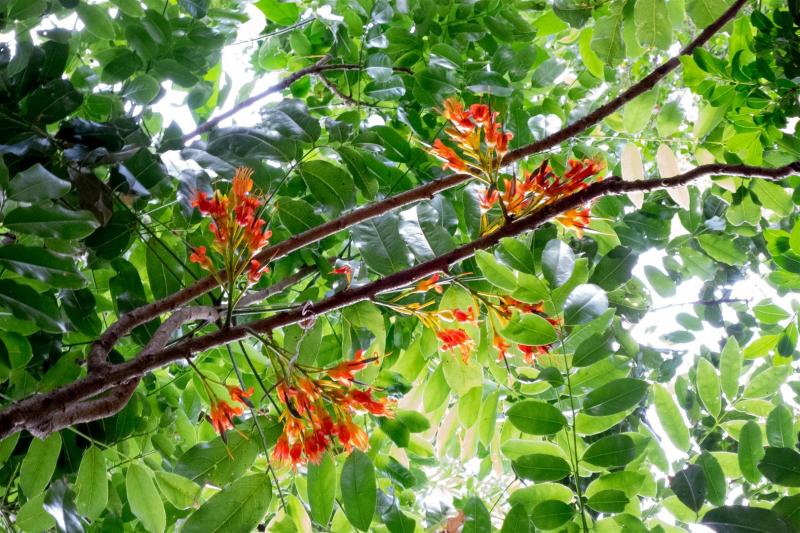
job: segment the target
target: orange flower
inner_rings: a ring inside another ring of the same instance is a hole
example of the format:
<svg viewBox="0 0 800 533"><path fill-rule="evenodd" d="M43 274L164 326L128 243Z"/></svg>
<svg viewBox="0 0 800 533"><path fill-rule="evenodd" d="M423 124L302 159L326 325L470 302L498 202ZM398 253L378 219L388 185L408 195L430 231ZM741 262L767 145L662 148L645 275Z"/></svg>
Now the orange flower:
<svg viewBox="0 0 800 533"><path fill-rule="evenodd" d="M251 177L253 173L252 169L244 167L240 167L236 169L232 182L232 191L235 198L242 199L246 197L253 187L253 181Z"/></svg>
<svg viewBox="0 0 800 533"><path fill-rule="evenodd" d="M190 256L190 262L199 264L202 268L207 269L211 269L211 263L210 259L206 256L206 246L199 246Z"/></svg>
<svg viewBox="0 0 800 533"><path fill-rule="evenodd" d="M363 350L360 349L355 352L353 360L343 362L327 371L328 376L332 379L347 386L352 386L354 379L354 373L359 371L366 367L367 364L375 359L363 359Z"/></svg>
<svg viewBox="0 0 800 533"><path fill-rule="evenodd" d="M241 415L244 410L240 407L233 407L223 400L217 400L211 407L211 424L222 437L227 429L233 429L233 417Z"/></svg>
<svg viewBox="0 0 800 533"><path fill-rule="evenodd" d="M383 416L390 416L389 404L386 398L376 399L372 398L372 389L363 390L357 389L352 389L349 396L351 403L374 415Z"/></svg>
<svg viewBox="0 0 800 533"><path fill-rule="evenodd" d="M244 405L249 407L253 407L252 403L249 399L254 393L253 387L249 387L246 391L238 387L234 386L228 386L228 391L231 399Z"/></svg>
<svg viewBox="0 0 800 533"><path fill-rule="evenodd" d="M369 446L367 433L362 428L350 420L346 420L337 426L337 435L340 442L347 452L351 451L354 447L365 451Z"/></svg>
<svg viewBox="0 0 800 533"><path fill-rule="evenodd" d="M348 265L345 265L335 268L331 271L332 274L345 275L346 277L347 286L349 287L351 283L352 277L352 268Z"/></svg>
<svg viewBox="0 0 800 533"><path fill-rule="evenodd" d="M469 112L472 118L478 126L482 126L487 123L492 119L492 114L490 109L488 105L482 104L474 104L469 107Z"/></svg>
<svg viewBox="0 0 800 533"><path fill-rule="evenodd" d="M474 345L472 340L468 334L462 329L455 328L457 329L445 329L437 332L437 336L442 342L442 349L446 351L451 351L457 349L461 350L462 358L465 362L468 360Z"/></svg>
<svg viewBox="0 0 800 533"><path fill-rule="evenodd" d="M502 156L508 151L508 146L509 142L513 139L513 132L502 132L498 135L495 148L499 155Z"/></svg>
<svg viewBox="0 0 800 533"><path fill-rule="evenodd" d="M509 344L499 335L495 334L493 338L493 345L498 351L498 360L502 360L506 358L507 354L507 350L510 348L510 344Z"/></svg>
<svg viewBox="0 0 800 533"><path fill-rule="evenodd" d="M539 346L531 346L520 344L517 346L522 353L525 361L530 364L534 363L536 358L540 356L548 354L552 346L551 344L547 345Z"/></svg>
<svg viewBox="0 0 800 533"><path fill-rule="evenodd" d="M464 131L471 131L475 126L471 119L470 113L465 111L462 103L454 98L449 98L443 101L445 108L442 114L446 118L458 129Z"/></svg>
<svg viewBox="0 0 800 533"><path fill-rule="evenodd" d="M590 224L590 209L587 208L581 209L576 208L565 212L557 216L556 220L565 227L568 228L574 229L578 237L582 238L584 229Z"/></svg>
<svg viewBox="0 0 800 533"><path fill-rule="evenodd" d="M453 315L456 321L463 323L475 323L476 317L474 309L470 306L466 312L457 308L453 311Z"/></svg>
<svg viewBox="0 0 800 533"><path fill-rule="evenodd" d="M441 159L445 162L443 166L445 168L449 168L457 172L464 172L468 169L466 163L457 155L453 149L443 144L440 139L436 139L432 148L430 149L430 153Z"/></svg>
<svg viewBox="0 0 800 533"><path fill-rule="evenodd" d="M250 266L248 270L248 281L252 284L257 283L263 273L269 271L267 266L262 267L260 261L253 259L250 262Z"/></svg>
<svg viewBox="0 0 800 533"><path fill-rule="evenodd" d="M505 188L503 196L503 203L505 204L507 212L513 214L517 214L524 210L529 205L529 200L525 198L525 194L523 188L518 186L518 182L515 180L504 179Z"/></svg>
<svg viewBox="0 0 800 533"><path fill-rule="evenodd" d="M499 191L496 189L491 189L487 188L482 191L479 198L480 207L483 212L488 212L494 205L498 201L499 197Z"/></svg>
<svg viewBox="0 0 800 533"><path fill-rule="evenodd" d="M428 290L433 289L436 293L440 294L443 292L443 288L439 284L440 275L436 273L429 278L421 281L417 284L416 288L416 292L426 293Z"/></svg>

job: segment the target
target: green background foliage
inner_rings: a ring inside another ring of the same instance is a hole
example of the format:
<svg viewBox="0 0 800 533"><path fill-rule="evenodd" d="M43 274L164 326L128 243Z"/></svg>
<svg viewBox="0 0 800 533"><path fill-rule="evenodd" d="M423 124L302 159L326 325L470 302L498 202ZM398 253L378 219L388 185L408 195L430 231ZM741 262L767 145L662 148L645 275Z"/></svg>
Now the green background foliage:
<svg viewBox="0 0 800 533"><path fill-rule="evenodd" d="M271 333L274 340L304 364L326 367L351 358L357 348L382 355L358 379L399 399L397 415L388 421L359 415L371 442L367 453L330 450L319 464L292 469L269 459L281 429L265 389L277 378L256 337L200 353L193 362L207 375L255 387L254 406L222 441L206 419L208 396L189 366L180 361L145 375L123 410L104 419L74 425L40 440L23 431L0 439L1 528L23 531L330 531L464 531L682 531L701 522L717 531L800 532L800 470L797 367L798 303L790 298L800 285L800 175L776 181L719 176L690 186L684 209L665 191L648 192L640 209L626 196L605 196L593 204L591 227L581 238L550 223L479 253L450 270L474 291L511 295L565 321L558 329L537 315L519 315L499 331L509 342L554 346L532 366L513 350L506 362L498 361L488 318L470 329L476 346L468 362L440 348L434 335L416 320L368 300ZM642 78L720 16L731 0L317 0L110 0L7 0L0 5L4 44L0 45L0 402L4 407L36 393L53 391L82 377L89 346L118 317L188 286L204 274L187 260L193 248L208 243L206 224L190 204L195 190L225 189L237 165L252 167L257 189L272 201L265 215L277 244L353 209L446 175L425 149L443 129L438 110L447 96L491 104L514 135L510 148L523 147L580 118ZM681 58L680 67L650 90L559 146L520 161L517 175L548 161L559 172L570 158L605 160L609 174L620 175L622 147L634 143L642 154L647 177L659 177L655 153L664 143L687 167L712 162L778 167L800 159L800 3L769 0L747 4L708 44ZM363 222L275 260L255 291L301 274L294 285L235 313L238 324L327 297L345 286L330 264L352 266L354 287L429 261L479 237L481 215L476 187L468 184ZM350 67L298 78L274 101L249 108L191 140L164 102L179 102L197 126L233 107L278 78L314 64L323 56ZM155 317L115 343L110 362L133 360L162 322ZM676 326L662 336L632 333L651 313ZM770 291L754 300L731 298L734 287L757 279ZM435 305L450 310L472 300L453 284ZM256 38L239 41L239 27L263 19ZM216 330L212 324L182 328L174 338ZM220 305L219 290L198 298L202 305ZM234 67L222 52L232 50L247 61Z"/></svg>

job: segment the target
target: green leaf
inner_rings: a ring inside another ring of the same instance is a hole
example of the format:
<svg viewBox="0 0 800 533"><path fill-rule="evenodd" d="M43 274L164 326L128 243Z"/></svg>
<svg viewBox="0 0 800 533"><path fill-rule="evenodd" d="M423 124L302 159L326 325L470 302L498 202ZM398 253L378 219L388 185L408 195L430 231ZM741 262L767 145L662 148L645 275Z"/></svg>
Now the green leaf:
<svg viewBox="0 0 800 533"><path fill-rule="evenodd" d="M37 203L42 201L60 198L70 190L71 186L69 182L61 179L37 163L26 170L19 173L9 182L8 193L10 199L21 202Z"/></svg>
<svg viewBox="0 0 800 533"><path fill-rule="evenodd" d="M450 234L440 221L439 212L428 203L422 203L412 210L408 210L402 213L402 220L400 224L400 234L407 245L418 261L428 261L453 250L455 245Z"/></svg>
<svg viewBox="0 0 800 533"><path fill-rule="evenodd" d="M571 248L561 241L557 239L553 239L547 243L542 253L542 273L552 288L559 287L567 282L570 278L574 269L575 263L575 257Z"/></svg>
<svg viewBox="0 0 800 533"><path fill-rule="evenodd" d="M179 0L179 5L184 9L194 18L201 18L205 17L211 0Z"/></svg>
<svg viewBox="0 0 800 533"><path fill-rule="evenodd" d="M531 518L535 526L540 529L548 530L557 529L569 521L575 513L574 508L568 504L558 500L547 500L536 505L531 512Z"/></svg>
<svg viewBox="0 0 800 533"><path fill-rule="evenodd" d="M611 15L605 16L598 19L595 24L593 37L591 41L591 48L604 63L609 66L615 67L621 63L625 57L625 44L623 40L622 27L623 23L622 8L617 8Z"/></svg>
<svg viewBox="0 0 800 533"><path fill-rule="evenodd" d="M371 523L376 507L377 498L374 468L370 457L358 450L354 450L347 458L342 469L340 481L344 512L347 518L356 529L367 531Z"/></svg>
<svg viewBox="0 0 800 533"><path fill-rule="evenodd" d="M722 408L721 401L720 383L716 368L706 358L701 358L698 362L697 368L696 381L697 388L700 399L706 409L715 419L718 418Z"/></svg>
<svg viewBox="0 0 800 533"><path fill-rule="evenodd" d="M163 533L166 526L166 515L162 501L158 494L156 487L153 481L153 475L150 469L143 465L133 462L128 468L125 481L127 498L132 512L141 522L145 529L152 533Z"/></svg>
<svg viewBox="0 0 800 533"><path fill-rule="evenodd" d="M609 415L624 411L633 407L640 403L647 393L648 387L647 382L632 378L620 378L612 381L590 392L586 397L583 404L583 411L592 416L602 416Z"/></svg>
<svg viewBox="0 0 800 533"><path fill-rule="evenodd" d="M654 384L654 402L656 413L663 428L666 434L675 447L682 451L688 451L690 444L690 435L689 430L671 393L662 385L658 384Z"/></svg>
<svg viewBox="0 0 800 533"><path fill-rule="evenodd" d="M402 270L410 265L409 257L410 253L400 236L400 225L399 218L396 214L390 213L359 224L351 229L352 237L362 257L369 267L377 273L383 275L387 275Z"/></svg>
<svg viewBox="0 0 800 533"><path fill-rule="evenodd" d="M761 322L765 324L776 324L790 317L789 313L780 307L770 302L766 302L753 306L752 310L756 318Z"/></svg>
<svg viewBox="0 0 800 533"><path fill-rule="evenodd" d="M791 365L782 365L784 366L770 367L751 378L743 393L743 398L763 398L775 394L792 371Z"/></svg>
<svg viewBox="0 0 800 533"><path fill-rule="evenodd" d="M482 533L491 530L491 518L489 512L479 497L472 496L464 504L463 513L464 511L464 523L461 529L462 533Z"/></svg>
<svg viewBox="0 0 800 533"><path fill-rule="evenodd" d="M106 10L98 6L80 2L75 9L78 15L85 26L87 31L98 39L107 40L111 40L115 38L115 33L112 22Z"/></svg>
<svg viewBox="0 0 800 533"><path fill-rule="evenodd" d="M24 320L32 320L46 332L59 333L66 331L65 325L61 322L59 310L51 293L40 294L28 286L20 284L10 280L2 279L0 283L0 303L12 311L15 317Z"/></svg>
<svg viewBox="0 0 800 533"><path fill-rule="evenodd" d="M28 339L17 333L9 331L0 332L0 340L5 348L7 354L8 360L11 365L11 369L24 369L33 356L32 348Z"/></svg>
<svg viewBox="0 0 800 533"><path fill-rule="evenodd" d="M782 519L773 511L763 508L735 505L715 508L708 511L703 517L702 524L719 533L790 533L790 529Z"/></svg>
<svg viewBox="0 0 800 533"><path fill-rule="evenodd" d="M516 278L513 270L499 263L492 254L478 249L475 255L476 261L481 271L488 281L497 287L506 291L511 292L517 288Z"/></svg>
<svg viewBox="0 0 800 533"><path fill-rule="evenodd" d="M618 490L602 490L590 496L587 501L587 505L598 512L611 513L618 513L623 512L625 507L630 501L625 492Z"/></svg>
<svg viewBox="0 0 800 533"><path fill-rule="evenodd" d="M54 238L68 240L84 238L91 234L99 225L97 221L89 211L74 211L58 205L36 205L28 207L19 207L8 213L3 221L3 225L11 231L17 233L26 233L46 238Z"/></svg>
<svg viewBox="0 0 800 533"><path fill-rule="evenodd" d="M758 469L767 479L773 483L789 487L800 487L800 453L793 449L769 446L764 449L765 453L764 456L758 464Z"/></svg>
<svg viewBox="0 0 800 533"><path fill-rule="evenodd" d="M573 356L572 363L572 367L586 367L591 365L596 362L611 356L614 352L611 342L610 336L607 331L605 334L593 334L578 345Z"/></svg>
<svg viewBox="0 0 800 533"><path fill-rule="evenodd" d="M571 471L571 467L563 458L545 454L529 454L520 457L512 462L512 468L515 474L521 478L537 482L546 481L557 481L562 479L569 475Z"/></svg>
<svg viewBox="0 0 800 533"><path fill-rule="evenodd" d="M311 193L317 201L328 207L335 215L355 205L355 185L350 175L341 168L323 160L315 160L302 163L298 168L298 171L302 177Z"/></svg>
<svg viewBox="0 0 800 533"><path fill-rule="evenodd" d="M639 0L634 7L634 13L636 29L636 37L640 44L644 46L653 45L663 50L668 49L672 42L672 25L669 19L665 14L667 13L667 3L663 0Z"/></svg>
<svg viewBox="0 0 800 533"><path fill-rule="evenodd" d="M513 506L505 516L500 533L534 533L535 527L526 510L524 505L517 504Z"/></svg>
<svg viewBox="0 0 800 533"><path fill-rule="evenodd" d="M506 412L506 416L515 427L524 433L535 435L551 435L556 433L562 429L567 423L566 419L559 409L547 403L535 400L523 400L513 404L510 409Z"/></svg>
<svg viewBox="0 0 800 533"><path fill-rule="evenodd" d="M574 28L581 28L591 17L593 5L585 0L554 0L553 5L553 11L559 18Z"/></svg>
<svg viewBox="0 0 800 533"><path fill-rule="evenodd" d="M793 429L793 417L792 410L784 404L777 406L769 413L766 424L767 440L770 446L787 448L791 448L795 445L796 435Z"/></svg>
<svg viewBox="0 0 800 533"><path fill-rule="evenodd" d="M605 255L596 266L590 281L609 292L630 280L631 276L631 270L637 262L638 256L629 248L622 246L617 246Z"/></svg>
<svg viewBox="0 0 800 533"><path fill-rule="evenodd" d="M705 475L702 467L695 464L689 464L682 470L676 473L674 477L670 480L670 487L680 501L690 509L696 512L700 510L706 497L707 491L707 487Z"/></svg>
<svg viewBox="0 0 800 533"><path fill-rule="evenodd" d="M469 390L482 385L483 377L483 373L481 365L471 359L465 362L459 354L444 353L441 358L443 376L448 386L459 395L466 394Z"/></svg>
<svg viewBox="0 0 800 533"><path fill-rule="evenodd" d="M28 497L32 497L44 491L50 481L55 469L62 445L62 440L59 433L54 433L43 440L34 437L20 466L19 481L23 493Z"/></svg>
<svg viewBox="0 0 800 533"><path fill-rule="evenodd" d="M616 434L604 437L595 442L588 447L583 454L582 460L596 466L605 467L616 467L623 466L633 460L636 455L636 445L633 439L629 435Z"/></svg>
<svg viewBox="0 0 800 533"><path fill-rule="evenodd" d="M81 514L91 519L98 517L106 507L108 500L108 482L105 458L99 448L92 446L83 452L83 457L80 464L75 484L76 498L75 502L78 510Z"/></svg>
<svg viewBox="0 0 800 533"><path fill-rule="evenodd" d="M676 285L672 279L657 268L651 265L646 265L644 268L644 272L647 279L659 296L666 298L669 297L674 296L676 291Z"/></svg>
<svg viewBox="0 0 800 533"><path fill-rule="evenodd" d="M13 244L0 247L0 264L24 277L29 277L59 288L78 289L85 285L86 281L76 269L73 261L53 253L46 249Z"/></svg>
<svg viewBox="0 0 800 533"><path fill-rule="evenodd" d="M335 493L336 469L334 460L330 452L326 452L322 457L319 464L309 464L307 468L307 481L309 498L309 502L312 518L319 524L327 524L333 511L335 500Z"/></svg>
<svg viewBox="0 0 800 533"><path fill-rule="evenodd" d="M724 473L719 463L713 455L704 450L697 459L696 464L702 467L704 473L708 490L707 498L709 502L715 505L720 505L724 504L727 487Z"/></svg>
<svg viewBox="0 0 800 533"><path fill-rule="evenodd" d="M771 509L788 524L791 530L796 531L800 528L800 494L795 494L797 495L782 497Z"/></svg>
<svg viewBox="0 0 800 533"><path fill-rule="evenodd" d="M737 341L734 337L729 337L720 355L720 366L719 370L720 378L720 386L725 395L729 400L733 400L738 393L739 385L738 383L741 372L742 364L742 352Z"/></svg>
<svg viewBox="0 0 800 533"><path fill-rule="evenodd" d="M599 316L608 309L608 299L605 292L598 286L590 284L582 284L574 288L567 298L564 307L564 317L566 325L574 325L586 323Z"/></svg>
<svg viewBox="0 0 800 533"><path fill-rule="evenodd" d="M516 313L506 326L501 331L502 336L517 343L533 346L537 346L551 344L557 340L557 335L553 325L549 323L546 319L534 313L526 314L520 314Z"/></svg>
<svg viewBox="0 0 800 533"><path fill-rule="evenodd" d="M181 455L175 467L175 473L199 483L210 482L218 486L222 486L242 476L252 465L258 453L259 444L252 438L232 432L228 435L228 446L219 437L209 442L200 443L194 446Z"/></svg>
<svg viewBox="0 0 800 533"><path fill-rule="evenodd" d="M755 421L749 420L741 429L739 436L738 459L739 466L744 478L751 483L755 484L759 482L761 478L761 474L756 466L764 456L765 452L762 443L762 435L761 430Z"/></svg>
<svg viewBox="0 0 800 533"><path fill-rule="evenodd" d="M752 191L757 195L759 200L763 206L782 216L787 216L793 211L793 206L791 196L784 188L777 184L762 179L752 180L751 187Z"/></svg>
<svg viewBox="0 0 800 533"><path fill-rule="evenodd" d="M178 509L188 509L194 506L197 501L202 489L198 484L182 476L169 472L155 471L155 480L160 492L167 500L171 504Z"/></svg>
<svg viewBox="0 0 800 533"><path fill-rule="evenodd" d="M624 130L630 133L637 133L645 128L650 122L653 117L653 110L658 100L659 93L658 89L652 89L637 97L625 106L623 110L622 123Z"/></svg>
<svg viewBox="0 0 800 533"><path fill-rule="evenodd" d="M736 247L736 246L729 236L716 234L710 234L706 233L696 237L701 248L711 257L717 261L730 265L743 265L748 259L746 254Z"/></svg>
<svg viewBox="0 0 800 533"><path fill-rule="evenodd" d="M254 5L262 11L269 20L281 26L288 26L295 23L299 18L300 14L300 10L297 4L289 2L283 2L279 0L258 0Z"/></svg>
<svg viewBox="0 0 800 533"><path fill-rule="evenodd" d="M183 287L182 278L183 267L178 259L177 253L170 248L165 241L153 238L146 242L145 264L150 288L154 298L161 299L177 292Z"/></svg>
<svg viewBox="0 0 800 533"><path fill-rule="evenodd" d="M186 521L181 530L182 533L210 533L244 531L255 531L257 527L267 512L272 496L272 489L269 476L267 472L240 478L213 496L191 515Z"/></svg>
<svg viewBox="0 0 800 533"><path fill-rule="evenodd" d="M687 0L686 10L692 20L698 28L704 28L708 26L718 18L731 4L733 0Z"/></svg>

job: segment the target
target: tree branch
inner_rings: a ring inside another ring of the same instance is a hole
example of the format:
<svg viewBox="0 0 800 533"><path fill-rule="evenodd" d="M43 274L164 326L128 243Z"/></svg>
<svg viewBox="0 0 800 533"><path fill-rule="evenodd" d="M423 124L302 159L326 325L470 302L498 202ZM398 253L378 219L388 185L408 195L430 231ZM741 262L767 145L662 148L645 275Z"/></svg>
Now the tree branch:
<svg viewBox="0 0 800 533"><path fill-rule="evenodd" d="M616 176L591 184L587 188L572 195L558 200L529 215L502 226L498 230L432 260L361 286L350 288L313 304L300 306L257 321L224 329L201 337L192 338L156 352L142 353L134 359L120 364L106 367L70 384L45 394L29 397L8 407L0 413L0 438L27 427L33 421L74 402L120 385L165 365L219 345L243 339L253 332L267 332L365 300L371 299L384 292L398 289L437 272L447 271L450 266L471 256L478 250L492 247L505 237L512 237L535 228L562 213L574 209L602 196L621 194L636 191L647 191L684 185L707 175L731 175L754 178L781 179L794 174L800 174L800 160L782 167L774 168L719 164L704 165L673 177L649 180L623 181Z"/></svg>

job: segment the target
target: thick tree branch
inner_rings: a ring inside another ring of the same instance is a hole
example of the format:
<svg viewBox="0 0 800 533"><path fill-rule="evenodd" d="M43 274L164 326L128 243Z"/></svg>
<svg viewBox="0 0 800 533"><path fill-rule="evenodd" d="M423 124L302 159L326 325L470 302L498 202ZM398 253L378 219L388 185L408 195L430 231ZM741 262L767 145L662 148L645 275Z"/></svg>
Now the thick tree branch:
<svg viewBox="0 0 800 533"><path fill-rule="evenodd" d="M37 413L22 422L24 428L36 437L43 438L53 432L75 424L88 422L111 416L117 413L128 403L142 376L137 376L120 383L107 395L100 398L84 401L77 397L70 403L64 403L45 413ZM184 324L191 321L200 320L211 322L218 319L219 313L212 307L186 307L175 312L158 328L149 342L140 353L138 357L159 352L165 347L173 333Z"/></svg>
<svg viewBox="0 0 800 533"><path fill-rule="evenodd" d="M189 339L157 352L143 353L131 361L104 368L70 384L45 394L29 397L10 406L0 413L0 438L27 427L31 422L78 400L92 396L141 376L155 369L219 345L243 339L254 332L267 332L365 300L371 299L384 292L399 289L434 273L448 270L450 266L471 256L478 250L493 247L504 237L511 237L533 229L562 213L582 206L599 197L638 191L647 191L684 185L706 175L724 175L771 179L781 179L794 174L800 174L800 161L782 167L771 168L718 164L704 165L673 177L649 180L623 181L615 176L592 184L582 191L556 201L529 215L506 224L494 232L432 260L361 286L348 289L315 303L294 308L257 321L225 329L200 337Z"/></svg>

